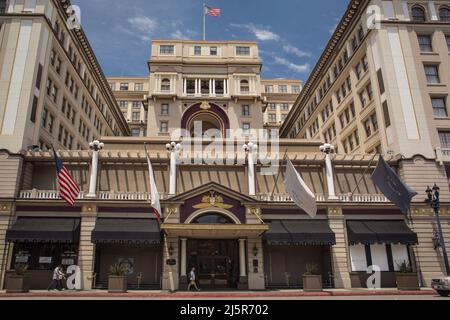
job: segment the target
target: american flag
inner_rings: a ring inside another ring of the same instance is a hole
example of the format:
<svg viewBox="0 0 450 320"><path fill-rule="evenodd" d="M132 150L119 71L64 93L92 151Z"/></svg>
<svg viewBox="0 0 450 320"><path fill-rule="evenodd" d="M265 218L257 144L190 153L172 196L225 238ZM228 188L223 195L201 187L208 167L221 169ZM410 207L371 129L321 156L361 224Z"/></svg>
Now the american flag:
<svg viewBox="0 0 450 320"><path fill-rule="evenodd" d="M207 6L205 6L205 15L210 16L217 17L221 15L221 9L219 8L214 8Z"/></svg>
<svg viewBox="0 0 450 320"><path fill-rule="evenodd" d="M58 156L54 149L53 150L55 160L57 175L57 182L59 186L59 196L64 200L71 206L74 206L75 201L81 191L80 188L65 166L62 161Z"/></svg>

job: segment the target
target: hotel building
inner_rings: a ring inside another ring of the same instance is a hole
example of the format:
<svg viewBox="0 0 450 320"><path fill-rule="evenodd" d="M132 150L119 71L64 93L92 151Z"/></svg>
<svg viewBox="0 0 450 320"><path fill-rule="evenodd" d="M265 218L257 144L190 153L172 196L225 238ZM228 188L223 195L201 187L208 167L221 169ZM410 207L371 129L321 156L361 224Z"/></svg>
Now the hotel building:
<svg viewBox="0 0 450 320"><path fill-rule="evenodd" d="M302 89L302 84L300 80L274 79L267 80L266 78L261 81L262 91L262 95L266 100L266 106L263 115L264 128L268 130L275 129L279 129L285 120Z"/></svg>
<svg viewBox="0 0 450 320"><path fill-rule="evenodd" d="M147 112L143 104L149 94L149 77L108 77L107 79L119 106L130 128L131 136L138 137L147 137Z"/></svg>
<svg viewBox="0 0 450 320"><path fill-rule="evenodd" d="M408 215L404 215L378 191L370 178L373 156L363 151L350 153L338 144L338 153L332 154L320 146L327 140L318 135L298 136L308 123L297 124L302 111L301 102L312 96L313 80L327 79L328 73L320 76L320 66L333 61L333 47L345 40L345 34L356 35L365 17L367 1L352 0L328 47L301 93L281 130L285 138L276 141L253 137L251 129L264 129L263 111L266 103L260 80L261 63L257 43L236 41L221 42L162 40L152 42L150 65L149 93L143 103L148 113L147 137L101 137L106 146L97 154L87 150L60 150L60 155L83 190L74 208L67 207L58 197L53 159L49 152L30 150L0 150L1 163L14 162L20 164L20 174L11 176L0 174L0 264L2 287L17 262L28 262L31 289L45 289L51 280L52 270L58 263L80 266L83 290L106 289L110 267L116 263L128 265L128 289L186 290L188 269L196 267L200 286L205 289L262 290L268 288L302 288L307 265L315 265L325 288L360 288L366 286L367 268L372 265L380 266L382 287L396 288L399 267L404 262L411 265L421 286L429 287L432 279L445 273L441 252L434 235L436 229L433 210L424 202L426 185L436 182L441 188L441 213L446 240L450 241L450 197L445 156L439 159L423 135L428 136L428 121L423 108L415 109L418 138L412 143L404 122L413 114L396 112L409 105L400 73L389 73L403 58L390 47L403 42L393 41L404 35L409 23L395 24L378 47L379 59L394 64L382 68L385 94L377 94L378 68L370 69L372 56L367 52L369 71L363 75L374 84L374 99L393 99L397 109L388 108L391 121L392 146L380 138L381 145L392 151L385 159L418 194ZM280 176L267 174L267 159L282 159L285 152L316 196L319 213L313 220L290 200L284 186L284 160ZM161 195L162 222L159 226L149 206L148 169L144 143L154 168L157 188ZM214 150L201 135L211 128L221 133ZM366 30L361 38L365 41L384 32ZM416 93L410 100L415 101L424 94L412 83L408 88ZM227 129L241 129L244 133L236 138ZM329 82L333 95L339 85L330 78ZM418 61L405 61L403 71ZM181 143L181 149L166 144L173 141ZM333 104L331 115L342 110ZM434 27L444 28L445 23L433 22ZM405 6L392 2L394 11ZM177 128L187 131L178 135ZM437 11L442 3L435 1ZM195 131L201 123L201 134ZM220 152L227 161L221 162Z"/></svg>

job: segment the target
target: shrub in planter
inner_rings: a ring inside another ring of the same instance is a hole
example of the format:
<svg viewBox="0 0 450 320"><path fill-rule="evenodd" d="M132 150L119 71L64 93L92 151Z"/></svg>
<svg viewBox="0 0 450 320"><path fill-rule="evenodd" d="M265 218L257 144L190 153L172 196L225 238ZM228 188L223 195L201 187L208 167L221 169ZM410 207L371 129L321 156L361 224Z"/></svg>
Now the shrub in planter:
<svg viewBox="0 0 450 320"><path fill-rule="evenodd" d="M399 270L396 274L396 278L397 286L399 290L418 290L420 289L418 281L418 276L416 272L415 273L411 265L405 261L403 263L399 265Z"/></svg>
<svg viewBox="0 0 450 320"><path fill-rule="evenodd" d="M6 287L6 292L9 293L25 293L29 291L28 279L26 273L28 269L28 265L23 263L19 263L15 265L14 273L10 274L7 276Z"/></svg>
<svg viewBox="0 0 450 320"><path fill-rule="evenodd" d="M128 269L120 264L116 264L112 266L111 265L110 272L108 279L108 292L113 293L125 293L127 290L127 281Z"/></svg>
<svg viewBox="0 0 450 320"><path fill-rule="evenodd" d="M303 276L303 283L304 291L309 292L313 292L322 291L322 277L318 269L318 266L314 264L308 264L306 267L306 272Z"/></svg>

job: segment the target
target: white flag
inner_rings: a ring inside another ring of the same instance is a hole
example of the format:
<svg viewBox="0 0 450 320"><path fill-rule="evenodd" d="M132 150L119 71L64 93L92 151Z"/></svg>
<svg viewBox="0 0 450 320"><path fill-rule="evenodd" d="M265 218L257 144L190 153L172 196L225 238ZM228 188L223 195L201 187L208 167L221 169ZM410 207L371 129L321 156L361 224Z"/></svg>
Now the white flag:
<svg viewBox="0 0 450 320"><path fill-rule="evenodd" d="M151 205L158 220L160 221L161 219L161 211L160 200L160 196L157 189L156 184L154 173L150 159L147 153L147 159L149 171L149 189L151 197Z"/></svg>
<svg viewBox="0 0 450 320"><path fill-rule="evenodd" d="M295 168L290 160L288 158L287 163L285 179L285 189L297 206L304 210L311 218L315 218L317 214L317 206L315 197L314 193L310 190L303 180L300 175Z"/></svg>

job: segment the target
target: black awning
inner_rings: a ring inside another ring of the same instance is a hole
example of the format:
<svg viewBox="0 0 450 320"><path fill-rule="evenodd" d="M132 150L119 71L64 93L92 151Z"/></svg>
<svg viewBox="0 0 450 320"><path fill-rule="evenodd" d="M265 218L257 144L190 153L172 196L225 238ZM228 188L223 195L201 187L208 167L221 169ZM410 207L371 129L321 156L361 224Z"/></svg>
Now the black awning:
<svg viewBox="0 0 450 320"><path fill-rule="evenodd" d="M336 238L334 233L329 226L328 221L324 220L275 220L268 223L269 225L269 231L264 236L264 240L270 245L332 245L336 244Z"/></svg>
<svg viewBox="0 0 450 320"><path fill-rule="evenodd" d="M417 234L412 231L406 224L404 221L378 221L370 220L368 221L347 221L347 225L348 239L350 244L364 244L368 245L373 244L399 244L412 245L418 243L418 239Z"/></svg>
<svg viewBox="0 0 450 320"><path fill-rule="evenodd" d="M30 242L53 243L78 243L80 235L80 219L72 218L31 218L25 217L18 219L11 229L7 230L6 235L6 241L11 242Z"/></svg>
<svg viewBox="0 0 450 320"><path fill-rule="evenodd" d="M161 235L158 223L158 221L154 219L127 219L105 218L99 218L93 231L92 232L92 243L133 243L156 244L161 244Z"/></svg>

